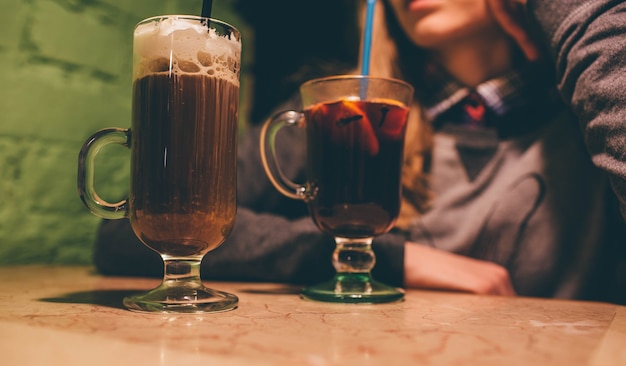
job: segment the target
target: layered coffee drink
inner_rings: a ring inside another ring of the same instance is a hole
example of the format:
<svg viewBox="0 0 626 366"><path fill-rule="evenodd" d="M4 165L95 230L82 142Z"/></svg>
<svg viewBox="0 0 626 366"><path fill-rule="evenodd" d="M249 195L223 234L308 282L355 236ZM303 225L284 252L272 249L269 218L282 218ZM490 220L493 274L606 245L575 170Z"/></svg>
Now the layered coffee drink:
<svg viewBox="0 0 626 366"><path fill-rule="evenodd" d="M219 34L210 25L184 18L168 17L158 22L146 23L137 27L134 34L133 109L131 133L131 187L129 201L129 216L136 235L148 246L167 258L201 256L220 245L231 231L236 216L236 156L238 124L239 83L241 40Z"/></svg>

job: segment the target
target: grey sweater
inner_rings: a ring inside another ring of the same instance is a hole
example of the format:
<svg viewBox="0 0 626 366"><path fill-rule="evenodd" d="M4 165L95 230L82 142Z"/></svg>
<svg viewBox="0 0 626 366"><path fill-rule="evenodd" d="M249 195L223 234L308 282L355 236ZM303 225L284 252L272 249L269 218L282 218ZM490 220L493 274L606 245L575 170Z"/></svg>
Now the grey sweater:
<svg viewBox="0 0 626 366"><path fill-rule="evenodd" d="M574 118L563 107L560 113L544 117L535 129L507 138L494 137L490 132L475 132L451 128L436 133L432 180L436 198L432 208L407 232L395 231L377 238L374 243L377 261L373 274L376 279L398 286L402 286L404 243L408 241L499 263L510 271L515 288L519 294L533 296L618 300L602 296L611 290L615 254L619 247L615 242L623 242L622 225L614 210L615 197L608 187L606 173L592 165L588 150L597 166L609 172L616 192L626 198L626 170L623 157L617 149L620 133L616 96L625 97L624 93L592 85L585 79L599 74L601 70L589 70L594 64L587 61L585 47L575 45L587 36L568 31L593 20L577 17L581 11L567 11L581 5L585 9L595 9L592 2L562 0L558 1L531 1L530 8L537 13L555 17L537 17L556 57L560 89L567 100L571 100L583 126L586 145ZM263 172L258 153L258 128L252 128L240 139L238 167L238 214L234 231L222 246L205 256L201 272L204 278L223 280L276 281L304 284L325 280L332 275L331 254L334 248L333 240L319 231L308 216L305 204L282 197L273 187ZM148 275L161 276L162 268L161 259L137 240L126 220L105 221L101 225L95 249L95 265L104 274ZM281 167L296 181L304 181L305 146L298 131L293 130L281 135L278 154L281 158ZM489 160L477 175L469 177L463 163L468 156L481 151L489 151ZM567 50L583 51L580 60ZM291 103L282 107L293 108L298 104ZM557 6L559 11L550 11L551 6ZM625 20L615 27L625 27Z"/></svg>
<svg viewBox="0 0 626 366"><path fill-rule="evenodd" d="M540 31L543 39L555 62L559 88L565 100L571 104L580 122L586 143L595 164L609 173L612 186L621 205L622 214L626 217L626 130L625 126L626 110L626 74L624 70L626 63L626 2L617 0L528 0L528 8Z"/></svg>

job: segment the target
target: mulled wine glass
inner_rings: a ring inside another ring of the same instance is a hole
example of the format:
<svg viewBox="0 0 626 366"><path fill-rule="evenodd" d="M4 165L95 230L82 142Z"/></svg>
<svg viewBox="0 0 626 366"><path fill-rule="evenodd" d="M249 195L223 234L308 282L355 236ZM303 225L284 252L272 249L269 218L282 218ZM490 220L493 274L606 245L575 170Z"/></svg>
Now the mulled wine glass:
<svg viewBox="0 0 626 366"><path fill-rule="evenodd" d="M372 279L371 271L375 264L375 255L371 247L374 238L391 230L399 214L401 198L401 175L406 127L413 90L410 85L400 80L356 75L340 75L307 81L300 87L303 104L303 111L285 111L270 118L264 124L261 135L261 156L266 173L277 190L288 197L306 201L312 219L320 230L335 237L336 247L331 260L337 272L331 280L302 289L302 296L312 300L353 303L378 303L401 300L405 293L401 290ZM306 183L297 185L282 173L275 152L278 131L284 127L305 128L307 152Z"/></svg>

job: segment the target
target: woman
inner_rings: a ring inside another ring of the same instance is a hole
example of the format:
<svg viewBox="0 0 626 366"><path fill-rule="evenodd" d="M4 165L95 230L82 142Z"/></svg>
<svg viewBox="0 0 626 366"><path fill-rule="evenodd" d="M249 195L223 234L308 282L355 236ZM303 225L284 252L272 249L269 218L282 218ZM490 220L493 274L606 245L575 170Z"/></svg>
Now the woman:
<svg viewBox="0 0 626 366"><path fill-rule="evenodd" d="M591 164L573 117L555 94L554 83L547 64L526 58L515 42L501 28L487 6L487 0L410 1L392 0L377 3L370 74L404 79L414 85L417 93L408 133L403 182L403 210L395 230L374 240L377 261L373 274L378 280L399 286L497 294L596 299L603 274L604 248L608 246L615 214L610 203L606 177ZM205 256L201 273L207 278L227 280L253 280L313 283L331 277L334 271L329 261L335 242L315 228L302 203L283 198L266 179L258 155L258 130L250 129L239 143L238 221L230 237L221 247ZM94 260L102 273L160 275L162 261L136 240L126 221L105 221L100 229ZM302 178L305 152L303 145L280 144L281 167L295 179ZM295 99L278 109L298 107Z"/></svg>
<svg viewBox="0 0 626 366"><path fill-rule="evenodd" d="M603 245L609 245L612 220L619 222L612 206L605 176L593 167L587 154L575 120L556 95L550 64L540 61L538 54L529 54L529 60L515 42L501 28L492 15L486 1L465 0L433 2L390 0L384 6L385 19L378 19L382 23L387 22L387 35L377 32L380 43L388 47L387 51L374 54L371 67L380 75L400 77L415 85L424 117L434 127L435 137L430 182L435 197L429 210L412 226L410 239L421 244L498 263L507 269L518 294L557 297L585 297L595 290L597 269L593 266L603 262ZM475 103L485 106L484 120L479 124L463 122L463 98L469 98L469 110L476 110ZM405 245L405 284L411 286L414 251L420 246Z"/></svg>

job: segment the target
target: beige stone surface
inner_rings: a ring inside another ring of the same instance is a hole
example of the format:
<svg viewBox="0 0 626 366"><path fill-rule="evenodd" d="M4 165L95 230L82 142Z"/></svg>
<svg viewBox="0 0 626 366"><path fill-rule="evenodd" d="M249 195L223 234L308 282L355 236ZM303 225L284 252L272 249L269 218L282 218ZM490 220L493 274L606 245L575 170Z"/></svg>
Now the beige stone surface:
<svg viewBox="0 0 626 366"><path fill-rule="evenodd" d="M626 365L626 309L614 304L526 298L514 298L409 290L403 302L374 305L332 304L302 300L298 295L299 288L282 284L252 283L206 283L210 287L235 293L240 299L239 308L229 312L200 315L193 314L181 315L146 314L127 311L121 305L122 297L128 293L154 288L160 281L153 279L104 277L94 274L89 267L20 266L0 268L0 352L4 365L185 365L189 364L252 365L592 365Z"/></svg>

